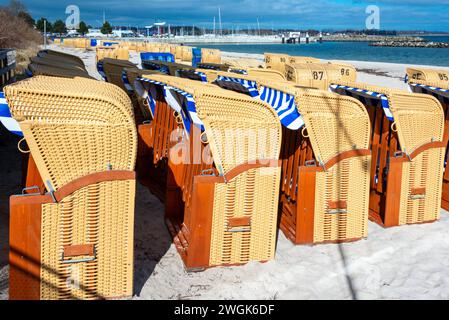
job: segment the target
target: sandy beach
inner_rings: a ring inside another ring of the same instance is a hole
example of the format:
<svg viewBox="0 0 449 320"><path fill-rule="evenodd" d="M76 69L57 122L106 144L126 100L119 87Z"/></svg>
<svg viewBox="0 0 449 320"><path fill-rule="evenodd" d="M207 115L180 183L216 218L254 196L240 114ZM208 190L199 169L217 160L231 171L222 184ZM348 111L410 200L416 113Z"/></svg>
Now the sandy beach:
<svg viewBox="0 0 449 320"><path fill-rule="evenodd" d="M224 268L214 268L198 273L187 273L165 226L163 205L144 187L139 185L137 190L135 228L134 299L259 299L263 300L278 299L449 299L449 213L442 209L440 221L430 224L404 226L385 230L370 221L368 239L357 242L337 245L295 246L279 231L275 260L267 263L251 263L244 266ZM0 191L0 299L8 299L8 199L11 194L20 192L21 156L16 147L17 140L2 128L0 134L0 153L2 160ZM403 80L407 65L373 62L345 61L353 64L358 70L358 81L395 88L408 88ZM263 65L263 55L223 52L223 62L231 62L238 58L242 67ZM53 46L50 48L81 56L90 74L100 80L95 64L95 52ZM137 53L131 53L131 61L141 63Z"/></svg>

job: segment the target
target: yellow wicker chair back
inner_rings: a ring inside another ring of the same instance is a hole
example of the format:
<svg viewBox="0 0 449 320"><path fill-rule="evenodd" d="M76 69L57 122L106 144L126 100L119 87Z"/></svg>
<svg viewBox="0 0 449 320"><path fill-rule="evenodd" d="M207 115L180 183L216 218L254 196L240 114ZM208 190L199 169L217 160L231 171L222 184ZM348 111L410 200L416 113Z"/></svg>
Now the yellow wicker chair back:
<svg viewBox="0 0 449 320"><path fill-rule="evenodd" d="M182 55L181 59L183 62L187 62L191 63L192 61L193 56L192 53L192 47L184 46L182 46Z"/></svg>
<svg viewBox="0 0 449 320"><path fill-rule="evenodd" d="M285 69L286 64L289 62L289 55L283 54L265 53L265 64L267 69L273 69L285 74L286 70Z"/></svg>
<svg viewBox="0 0 449 320"><path fill-rule="evenodd" d="M129 61L129 51L128 47L120 47L122 48L117 48L115 53L115 57L116 59L125 60Z"/></svg>
<svg viewBox="0 0 449 320"><path fill-rule="evenodd" d="M341 70L337 67L330 64L305 63L303 64L290 64L286 65L285 70L286 68L285 76L288 81L291 81L301 86L319 89L323 90L327 90L331 84L342 80Z"/></svg>
<svg viewBox="0 0 449 320"><path fill-rule="evenodd" d="M430 69L424 68L407 68L407 73L408 81L412 83L421 84L428 85L426 86L431 86L444 89L449 89L449 71L447 70Z"/></svg>
<svg viewBox="0 0 449 320"><path fill-rule="evenodd" d="M221 51L217 49L210 49L202 48L201 51L201 62L204 63L208 63L221 64L222 62L221 55Z"/></svg>
<svg viewBox="0 0 449 320"><path fill-rule="evenodd" d="M340 78L344 81L349 82L355 82L357 79L357 72L356 68L352 65L347 63L332 61L330 64L339 68L342 78Z"/></svg>

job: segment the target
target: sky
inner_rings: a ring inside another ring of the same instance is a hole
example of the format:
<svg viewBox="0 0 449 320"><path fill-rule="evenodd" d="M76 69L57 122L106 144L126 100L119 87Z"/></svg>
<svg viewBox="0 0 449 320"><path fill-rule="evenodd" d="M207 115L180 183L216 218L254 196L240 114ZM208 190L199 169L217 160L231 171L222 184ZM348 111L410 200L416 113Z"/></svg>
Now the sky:
<svg viewBox="0 0 449 320"><path fill-rule="evenodd" d="M365 22L368 16L365 9L370 5L377 5L380 10L380 28L384 30L410 30L449 31L449 0L412 0L408 1L396 0L381 0L377 1L355 0L223 0L115 0L96 1L92 0L22 0L34 18L46 17L51 21L68 18L65 12L67 5L76 5L80 8L81 20L93 26L101 25L103 18L103 10L105 10L106 18L112 25L137 26L141 27L162 21L172 25L194 25L199 27L212 28L214 17L218 20L218 6L221 10L223 27L244 29L248 28L257 28L257 18L261 28L328 29L340 30L349 28L354 29L365 29ZM1 5L7 4L9 0L0 0Z"/></svg>

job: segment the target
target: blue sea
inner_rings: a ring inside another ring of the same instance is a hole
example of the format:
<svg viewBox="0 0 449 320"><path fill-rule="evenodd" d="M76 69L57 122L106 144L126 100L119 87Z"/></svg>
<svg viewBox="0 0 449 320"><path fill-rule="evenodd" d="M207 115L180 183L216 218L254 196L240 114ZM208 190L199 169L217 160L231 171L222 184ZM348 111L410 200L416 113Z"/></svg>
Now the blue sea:
<svg viewBox="0 0 449 320"><path fill-rule="evenodd" d="M449 66L449 49L417 48L372 47L366 42L325 42L323 43L301 44L215 44L197 44L198 47L216 48L223 51L260 54L267 52L278 53L284 53L292 55L311 56L323 59L355 60L360 61L372 61L396 63L425 65L436 66ZM449 36L429 36L424 38L429 41L445 42L449 42Z"/></svg>

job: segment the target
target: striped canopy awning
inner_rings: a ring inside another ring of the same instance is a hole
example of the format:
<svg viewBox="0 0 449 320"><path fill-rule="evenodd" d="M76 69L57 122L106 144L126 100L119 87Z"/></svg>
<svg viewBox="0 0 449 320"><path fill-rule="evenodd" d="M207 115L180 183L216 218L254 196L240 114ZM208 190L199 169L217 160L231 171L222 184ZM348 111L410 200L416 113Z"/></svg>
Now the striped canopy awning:
<svg viewBox="0 0 449 320"><path fill-rule="evenodd" d="M226 76L219 75L216 80L217 83L223 82L227 82L236 83L244 88L247 93L252 97L257 97L260 95L259 94L256 81L247 80L245 79L237 78Z"/></svg>
<svg viewBox="0 0 449 320"><path fill-rule="evenodd" d="M389 102L387 96L384 94L379 93L367 90L341 85L332 85L331 84L330 89L335 92L341 90L355 94L364 98L371 99L381 100L381 104L386 117L388 118L388 120L393 122L394 120L393 114L391 112Z"/></svg>
<svg viewBox="0 0 449 320"><path fill-rule="evenodd" d="M304 126L304 121L301 115L297 109L295 102L295 97L291 95L285 93L268 87L261 86L260 91L261 91L260 98L263 101L269 104L276 112L280 120L281 124L291 130L298 130Z"/></svg>
<svg viewBox="0 0 449 320"><path fill-rule="evenodd" d="M228 89L245 93L254 98L258 98L267 103L275 110L280 120L281 124L291 130L297 130L304 126L304 122L296 107L294 96L285 93L274 89L262 86L258 88L256 81L254 81L226 76L218 76L216 83L224 87ZM245 90L237 90L237 88L223 86L223 84L227 83L240 85Z"/></svg>
<svg viewBox="0 0 449 320"><path fill-rule="evenodd" d="M23 134L20 128L19 124L16 120L12 118L6 99L3 92L0 92L0 121L6 128L8 130L12 133L16 135L24 137L23 136Z"/></svg>
<svg viewBox="0 0 449 320"><path fill-rule="evenodd" d="M97 64L97 69L98 73L102 76L105 81L107 81L107 78L105 72L104 73L103 62L101 61L100 60Z"/></svg>
<svg viewBox="0 0 449 320"><path fill-rule="evenodd" d="M148 83L154 85L163 87L164 95L165 99L168 105L179 114L182 118L186 132L189 136L192 123L203 131L205 130L204 125L197 115L196 106L193 96L187 92L166 84L166 83L156 81L146 78L137 78L136 82ZM146 98L154 116L155 108L156 108L155 91L151 90L146 90L143 94L139 94L144 98ZM181 101L175 95L178 94L185 99Z"/></svg>

